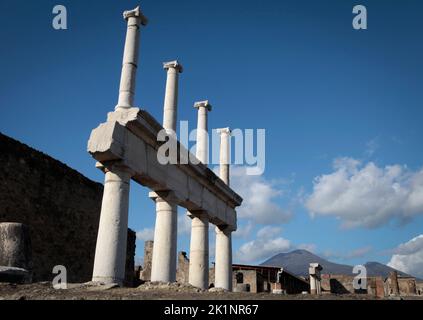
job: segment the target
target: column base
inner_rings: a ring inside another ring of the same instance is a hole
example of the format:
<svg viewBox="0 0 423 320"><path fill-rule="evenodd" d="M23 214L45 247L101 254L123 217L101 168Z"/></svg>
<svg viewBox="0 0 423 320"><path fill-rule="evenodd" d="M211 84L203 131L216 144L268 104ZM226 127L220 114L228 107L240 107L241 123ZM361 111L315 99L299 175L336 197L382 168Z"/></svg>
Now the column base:
<svg viewBox="0 0 423 320"><path fill-rule="evenodd" d="M93 277L92 280L92 282L100 284L104 284L107 285L112 284L116 284L120 286L121 287L123 287L124 281L125 280L121 279L110 277Z"/></svg>

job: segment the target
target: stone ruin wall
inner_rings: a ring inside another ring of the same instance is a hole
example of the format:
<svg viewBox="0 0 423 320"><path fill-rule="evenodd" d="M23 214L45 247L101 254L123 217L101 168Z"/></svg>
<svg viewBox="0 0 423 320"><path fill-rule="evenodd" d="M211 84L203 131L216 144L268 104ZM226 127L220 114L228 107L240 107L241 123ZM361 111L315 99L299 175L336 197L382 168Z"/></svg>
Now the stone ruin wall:
<svg viewBox="0 0 423 320"><path fill-rule="evenodd" d="M64 265L67 269L69 282L81 282L90 281L92 276L95 249L100 213L103 189L103 185L92 181L60 162L15 140L0 133L0 163L2 170L0 170L0 222L17 222L26 224L29 228L32 246L33 276L33 281L51 281L54 276L52 272L54 265ZM130 280L134 273L132 268L135 252L135 235L134 231L129 231L128 236L127 280Z"/></svg>
<svg viewBox="0 0 423 320"><path fill-rule="evenodd" d="M323 292L337 294L350 294L357 293L353 286L354 276L342 275L322 274L322 278L321 283ZM367 277L367 294L373 296L381 298L385 296L384 287L384 282L382 277ZM366 294L366 291L362 292Z"/></svg>

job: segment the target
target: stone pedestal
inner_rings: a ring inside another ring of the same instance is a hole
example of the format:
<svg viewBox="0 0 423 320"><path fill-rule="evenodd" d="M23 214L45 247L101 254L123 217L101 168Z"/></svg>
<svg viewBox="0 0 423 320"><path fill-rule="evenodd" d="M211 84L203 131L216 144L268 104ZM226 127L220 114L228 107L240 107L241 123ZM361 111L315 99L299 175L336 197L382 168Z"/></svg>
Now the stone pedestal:
<svg viewBox="0 0 423 320"><path fill-rule="evenodd" d="M189 283L194 286L203 289L207 289L209 285L209 233L208 235L209 227L209 223L207 214L201 213L196 213L195 215L191 213L192 223L191 231L190 254L189 277Z"/></svg>
<svg viewBox="0 0 423 320"><path fill-rule="evenodd" d="M117 283L122 286L125 278L125 269L128 221L129 196L131 173L126 168L118 167L114 167L106 173L99 228L97 239L93 276L93 281L105 283Z"/></svg>
<svg viewBox="0 0 423 320"><path fill-rule="evenodd" d="M151 280L153 282L157 281L162 282L176 282L176 266L177 244L177 205L173 204L170 198L164 199L154 192L151 192L148 196L156 202L156 218L154 238Z"/></svg>

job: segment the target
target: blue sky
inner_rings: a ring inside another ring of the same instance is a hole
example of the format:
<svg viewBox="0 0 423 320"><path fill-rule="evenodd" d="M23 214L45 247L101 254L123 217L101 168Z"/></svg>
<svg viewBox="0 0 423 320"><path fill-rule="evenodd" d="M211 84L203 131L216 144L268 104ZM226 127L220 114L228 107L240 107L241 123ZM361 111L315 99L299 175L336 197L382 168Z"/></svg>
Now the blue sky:
<svg viewBox="0 0 423 320"><path fill-rule="evenodd" d="M266 171L262 177L253 177L248 185L262 187L262 201L241 213L239 223L243 234L234 237L235 259L245 251L274 248L265 254L272 254L285 249L308 248L337 262L355 264L371 260L387 263L412 239L422 234L423 208L420 204L422 185L420 172L423 165L422 126L423 43L421 39L423 4L418 0L360 1L160 1L145 0L140 5L151 23L141 32L141 53L135 104L146 109L160 121L162 117L165 79L162 62L179 58L185 69L180 79L179 120L189 120L191 130L195 128L196 114L192 106L194 101L209 99L214 107L209 119L209 127L266 128ZM55 31L51 25L55 1L0 1L0 25L0 90L1 106L0 131L51 155L96 181L103 182L103 174L94 167L95 161L86 153L86 144L91 130L104 121L117 102L125 26L121 13L138 5L137 1L60 1L67 7L69 30ZM147 189L132 183L129 226L137 231L153 228L155 216L153 203L147 196ZM357 4L365 4L368 11L368 30L357 31L352 28L352 7ZM189 251L189 234L181 233L177 250ZM365 218L379 210L380 218L369 224ZM404 194L414 194L415 201L406 206L408 200ZM273 215L275 222L263 221L263 215ZM411 260L415 268L423 268L417 258ZM139 240L137 254L142 256L143 242ZM315 187L334 189L326 195ZM255 256L256 260L239 262L261 262L265 256ZM289 214L290 219L277 219L277 215ZM235 177L235 184L242 185L240 177ZM421 248L412 254L423 254Z"/></svg>

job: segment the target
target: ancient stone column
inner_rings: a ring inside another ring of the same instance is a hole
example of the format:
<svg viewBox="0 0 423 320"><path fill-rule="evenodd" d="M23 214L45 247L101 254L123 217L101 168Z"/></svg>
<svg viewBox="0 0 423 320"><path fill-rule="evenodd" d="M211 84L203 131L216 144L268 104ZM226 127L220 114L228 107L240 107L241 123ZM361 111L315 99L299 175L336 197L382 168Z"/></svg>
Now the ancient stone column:
<svg viewBox="0 0 423 320"><path fill-rule="evenodd" d="M207 214L200 212L188 212L188 216L192 219L191 233L190 250L189 283L194 286L203 289L207 289L209 285L209 223ZM197 137L196 156L203 164L208 165L208 111L211 111L211 106L208 101L202 101L194 103L194 107L198 109Z"/></svg>
<svg viewBox="0 0 423 320"><path fill-rule="evenodd" d="M310 263L309 268L310 288L310 294L321 294L320 271L322 270L322 266L320 264L316 263Z"/></svg>
<svg viewBox="0 0 423 320"><path fill-rule="evenodd" d="M122 286L124 281L125 275L126 250L127 242L128 217L129 199L130 181L132 174L128 168L115 165L107 168L105 176L105 180L101 211L100 222L98 232L95 256L93 276L92 281L106 283L117 283Z"/></svg>
<svg viewBox="0 0 423 320"><path fill-rule="evenodd" d="M315 295L317 294L316 281L316 280L315 276L310 274L309 279L310 277L310 294Z"/></svg>
<svg viewBox="0 0 423 320"><path fill-rule="evenodd" d="M165 197L166 199L154 192L150 192L149 196L156 204L156 218L154 238L153 253L151 277L152 282L176 282L176 266L177 244L177 206L171 203L176 202L176 199L172 199L172 194L170 193Z"/></svg>
<svg viewBox="0 0 423 320"><path fill-rule="evenodd" d="M194 286L203 289L207 289L209 285L209 222L207 213L196 212L194 213L188 213L192 219L190 249L189 279L189 283Z"/></svg>
<svg viewBox="0 0 423 320"><path fill-rule="evenodd" d="M390 279L392 291L392 295L397 296L400 294L398 280L398 275L397 271L394 271L390 273Z"/></svg>
<svg viewBox="0 0 423 320"><path fill-rule="evenodd" d="M164 199L154 192L151 192L150 197L156 204L156 218L154 239L151 277L151 281L172 282L176 282L176 267L177 245L177 208L176 199L171 202L172 196L167 197ZM168 132L176 133L177 119L178 85L178 76L183 70L182 66L176 61L164 63L164 69L167 70L167 78L164 105L163 127Z"/></svg>
<svg viewBox="0 0 423 320"><path fill-rule="evenodd" d="M181 64L178 63L178 61L173 61L164 63L164 69L167 70L167 78L165 95L164 106L163 127L167 130L171 130L176 131L177 123L177 112L178 90L178 81L179 73L183 73L183 68Z"/></svg>
<svg viewBox="0 0 423 320"><path fill-rule="evenodd" d="M318 295L322 294L321 293L321 280L320 275L319 273L316 279L316 290Z"/></svg>
<svg viewBox="0 0 423 320"><path fill-rule="evenodd" d="M208 101L195 102L194 107L198 109L197 137L196 154L197 158L204 164L208 164L208 123L208 112L212 110L212 106L208 103L210 102Z"/></svg>
<svg viewBox="0 0 423 320"><path fill-rule="evenodd" d="M138 65L140 34L140 25L147 25L147 20L142 13L139 7L138 7L133 10L124 12L123 16L127 23L127 31L124 51L120 85L119 94L119 99L115 110L129 108L134 107L134 100L136 77L136 73Z"/></svg>
<svg viewBox="0 0 423 320"><path fill-rule="evenodd" d="M225 226L216 226L216 241L215 264L215 287L224 289L232 292L232 242L231 235L233 230L231 230ZM220 156L220 177L225 183L229 185L229 179L230 171L229 173L230 145L230 128L220 129L219 131L221 135Z"/></svg>
<svg viewBox="0 0 423 320"><path fill-rule="evenodd" d="M0 266L22 268L32 272L32 253L29 229L26 225L19 223L0 223Z"/></svg>
<svg viewBox="0 0 423 320"><path fill-rule="evenodd" d="M224 227L216 227L216 242L215 265L215 288L222 288L229 291L232 291L232 243L231 236L232 230Z"/></svg>
<svg viewBox="0 0 423 320"><path fill-rule="evenodd" d="M226 183L224 184L230 185L230 174L229 170L230 164L230 142L231 130L228 128L224 128L222 129L218 129L218 134L219 132L221 137L220 156L220 169L219 167L220 172L219 174L221 179Z"/></svg>

